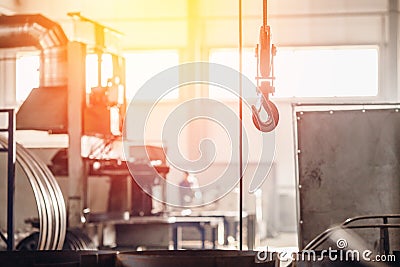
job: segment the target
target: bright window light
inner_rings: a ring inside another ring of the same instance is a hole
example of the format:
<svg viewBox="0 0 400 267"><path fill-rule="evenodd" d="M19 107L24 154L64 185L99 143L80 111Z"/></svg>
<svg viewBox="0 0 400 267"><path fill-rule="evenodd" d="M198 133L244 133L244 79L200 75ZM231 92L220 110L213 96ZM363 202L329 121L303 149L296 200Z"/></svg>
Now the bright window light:
<svg viewBox="0 0 400 267"><path fill-rule="evenodd" d="M376 96L378 93L378 48L367 48L278 48L277 54L275 58L275 73L276 79L275 84L276 90L275 97L339 97L362 96Z"/></svg>
<svg viewBox="0 0 400 267"><path fill-rule="evenodd" d="M209 62L221 64L229 67L239 71L239 56L238 49L212 49L210 51ZM257 71L257 59L255 56L255 49L247 48L243 49L242 56L242 73L251 81L255 84L256 82L255 78ZM239 97L227 90L214 85L209 85L209 97L213 99L234 99ZM243 91L243 95L245 98L256 97L256 91L249 92L247 91Z"/></svg>
<svg viewBox="0 0 400 267"><path fill-rule="evenodd" d="M102 54L102 65L101 72L102 70L101 77L102 77L101 81L101 85L102 87L106 87L109 79L113 78L113 68L112 55L110 54Z"/></svg>
<svg viewBox="0 0 400 267"><path fill-rule="evenodd" d="M150 79L155 75L169 68L179 64L179 53L175 50L149 50L145 51L139 51L129 52L124 54L126 65L126 91L127 99L130 100L134 97L137 91ZM177 99L179 96L179 90L175 89L162 98L165 99ZM176 79L178 85L178 73Z"/></svg>
<svg viewBox="0 0 400 267"><path fill-rule="evenodd" d="M97 54L88 54L86 57L86 92L89 93L91 92L91 88L99 86L98 85L98 58ZM101 76L102 78L100 86L104 86L103 87L107 86L107 80L113 77L113 69L112 58L111 54L102 54L102 59Z"/></svg>
<svg viewBox="0 0 400 267"><path fill-rule="evenodd" d="M36 53L37 54L27 53L17 54L16 65L16 98L17 102L21 102L25 100L28 96L32 89L39 87L39 82L40 76L39 72L40 64L40 56Z"/></svg>
<svg viewBox="0 0 400 267"><path fill-rule="evenodd" d="M297 48L278 47L276 56L274 60L275 71L274 75L276 79L274 83L276 91L274 97L349 97L376 96L378 93L378 48L374 47L333 47L323 48L319 47ZM214 49L210 51L210 62L223 64L238 70L238 49ZM256 71L256 64L257 60L254 54L254 49L246 49L243 50L243 74L255 83ZM209 86L209 98L226 99L231 99L236 97L226 90L213 86ZM248 98L257 96L254 92L243 91L243 97Z"/></svg>
<svg viewBox="0 0 400 267"><path fill-rule="evenodd" d="M92 87L96 87L97 85L98 78L97 63L98 65L97 60L98 56L95 54L88 54L86 57L86 92L89 93L90 93Z"/></svg>

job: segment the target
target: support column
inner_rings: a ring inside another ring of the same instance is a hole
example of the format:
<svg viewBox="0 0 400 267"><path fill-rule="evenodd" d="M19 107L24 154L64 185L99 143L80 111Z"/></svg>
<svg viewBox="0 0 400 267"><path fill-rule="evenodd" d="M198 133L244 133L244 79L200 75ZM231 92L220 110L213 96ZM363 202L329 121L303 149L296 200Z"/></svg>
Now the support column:
<svg viewBox="0 0 400 267"><path fill-rule="evenodd" d="M4 52L0 54L0 107L6 108L15 107L16 103L16 56L14 52L10 53Z"/></svg>
<svg viewBox="0 0 400 267"><path fill-rule="evenodd" d="M388 100L392 100L395 99L400 100L400 94L398 84L399 69L398 68L398 41L399 31L398 0L388 0L388 8L389 6L388 15L388 37L386 51L386 63L384 69L388 70L382 75L384 75L383 79L385 79L384 85L383 97Z"/></svg>
<svg viewBox="0 0 400 267"><path fill-rule="evenodd" d="M201 1L197 0L187 0L187 45L181 56L181 62L185 62L208 61L208 53L203 53L205 48L203 42L204 21L200 13L200 7ZM200 128L189 124L188 128L187 135L184 137L187 141L183 150L185 151L188 158L193 160L198 157L198 152L196 148L199 144L201 139L206 135L207 131L204 127ZM193 84L182 87L180 91L180 100L185 101L192 99L207 96L208 88L208 84ZM193 110L204 108L205 107L192 106ZM188 119L192 118L193 111L191 114L187 114ZM203 155L203 157L208 155Z"/></svg>
<svg viewBox="0 0 400 267"><path fill-rule="evenodd" d="M69 138L68 159L69 186L68 205L68 227L78 227L82 225L81 218L83 207L83 203L84 193L83 188L85 172L85 167L81 155L81 139L83 131L83 110L85 103L85 87L86 89L85 82L86 77L85 72L86 47L84 44L77 42L72 42L68 44L68 134Z"/></svg>

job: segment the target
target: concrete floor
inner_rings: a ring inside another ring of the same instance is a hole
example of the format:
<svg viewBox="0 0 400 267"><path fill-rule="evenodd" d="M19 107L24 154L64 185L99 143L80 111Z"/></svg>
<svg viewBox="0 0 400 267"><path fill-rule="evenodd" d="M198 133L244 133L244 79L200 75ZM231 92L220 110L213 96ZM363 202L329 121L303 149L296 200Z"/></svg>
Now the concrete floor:
<svg viewBox="0 0 400 267"><path fill-rule="evenodd" d="M298 246L297 233L293 232L283 232L285 233L280 233L276 236L272 238L268 238L264 240L262 240L260 246L256 247L255 250L260 251L277 252L279 253L284 252L284 254L279 255L285 255L287 256L282 256L283 260L280 261L280 267L285 267L290 265L291 261L290 257L294 252L298 252ZM182 243L183 247L187 249L191 248L194 249L198 249L201 245L200 241L183 241ZM238 243L235 241L230 244L231 245L218 246L217 249L227 249L238 250ZM206 242L206 248L211 250L212 246L212 242ZM245 251L248 247L244 244L243 248Z"/></svg>
<svg viewBox="0 0 400 267"><path fill-rule="evenodd" d="M262 241L261 242L260 247L263 248L269 246L267 247L274 248L293 248L297 249L298 247L297 233L292 232L294 233L281 233L277 235L278 236L272 238L268 238Z"/></svg>
<svg viewBox="0 0 400 267"><path fill-rule="evenodd" d="M261 241L259 246L256 247L255 250L264 250L268 249L270 251L298 251L298 246L297 233L287 232L278 234L276 237L266 239ZM201 247L201 241L188 241L184 240L186 241L181 241L184 248L197 248ZM219 249L237 249L238 244L235 240L228 245L220 246L216 247ZM212 243L206 240L206 248L212 248ZM247 249L247 247L244 243L244 249Z"/></svg>

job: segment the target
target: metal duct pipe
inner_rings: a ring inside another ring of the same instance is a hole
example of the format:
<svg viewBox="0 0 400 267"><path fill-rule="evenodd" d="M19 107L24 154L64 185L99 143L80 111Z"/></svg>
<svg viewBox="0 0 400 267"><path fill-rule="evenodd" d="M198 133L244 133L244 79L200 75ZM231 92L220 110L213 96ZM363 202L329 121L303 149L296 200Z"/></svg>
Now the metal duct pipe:
<svg viewBox="0 0 400 267"><path fill-rule="evenodd" d="M22 15L4 16L0 16L0 49L24 47L34 47L42 51L41 55L40 84L41 87L48 87L63 86L67 84L67 46L68 40L61 26L55 22L39 14L20 14Z"/></svg>
<svg viewBox="0 0 400 267"><path fill-rule="evenodd" d="M40 68L40 87L54 87L67 85L67 46L62 46L64 47L59 47L49 48L42 51L41 63Z"/></svg>

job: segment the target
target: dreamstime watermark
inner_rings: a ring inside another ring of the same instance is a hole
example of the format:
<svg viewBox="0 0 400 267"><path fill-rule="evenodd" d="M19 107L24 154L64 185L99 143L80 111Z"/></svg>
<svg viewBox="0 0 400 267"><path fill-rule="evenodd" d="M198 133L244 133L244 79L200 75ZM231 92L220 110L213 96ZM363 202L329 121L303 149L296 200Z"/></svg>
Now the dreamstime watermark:
<svg viewBox="0 0 400 267"><path fill-rule="evenodd" d="M251 194L258 189L266 178L270 170L275 151L275 132L267 133L258 132L253 125L251 115L251 105L243 97L243 114L247 114L241 122L238 113L238 105L232 106L225 102L205 97L186 98L182 101L168 101L174 107L166 109L160 102L169 93L174 90L195 90L197 86L213 85L209 88L216 86L234 95L239 99L240 88L244 92L256 92L256 85L242 74L232 68L219 64L204 62L193 62L179 65L162 71L147 81L137 92L128 107L124 125L124 155L127 160L129 170L137 183L145 192L158 201L163 202L172 206L187 207L202 206L216 201L231 191L245 175L250 182L248 190ZM198 175L208 171L221 156L229 156L223 161L227 163L217 176L213 173L206 184L201 184L197 191L203 196L200 202L185 205L181 203L177 197L164 199L153 191L149 185L149 177L161 177L156 181L168 190L170 196L179 195L182 188L177 184L165 179L156 170L157 166L151 166L146 169L147 179L143 175L143 166L137 167L144 162L152 162L151 153L145 147L152 144L147 139L154 139L154 132L161 128L161 135L156 138L162 140L162 146L166 155L166 159L170 166L180 171ZM180 139L187 126L198 120L204 120L215 125L223 132L227 140L221 143L221 136L217 136L215 141L207 137L202 139L188 137L192 141L182 145ZM196 160L190 159L181 151L198 151L199 156ZM135 154L131 153L132 140L134 140ZM247 168L250 162L256 168ZM243 156L241 163L239 154ZM242 168L238 167L242 162ZM242 144L238 143L241 138Z"/></svg>
<svg viewBox="0 0 400 267"><path fill-rule="evenodd" d="M356 262L364 261L363 262L396 262L396 255L392 254L385 255L387 254L378 255L380 254L375 254L370 250L367 249L363 250L351 249L347 249L348 244L345 239L338 239L336 243L337 248L330 247L326 249L318 251L312 250L305 250L295 253L291 253L284 251L274 253L267 250L262 251L258 251L256 255L255 262L260 263L274 260L275 256L280 262L297 261L319 262L326 261Z"/></svg>

